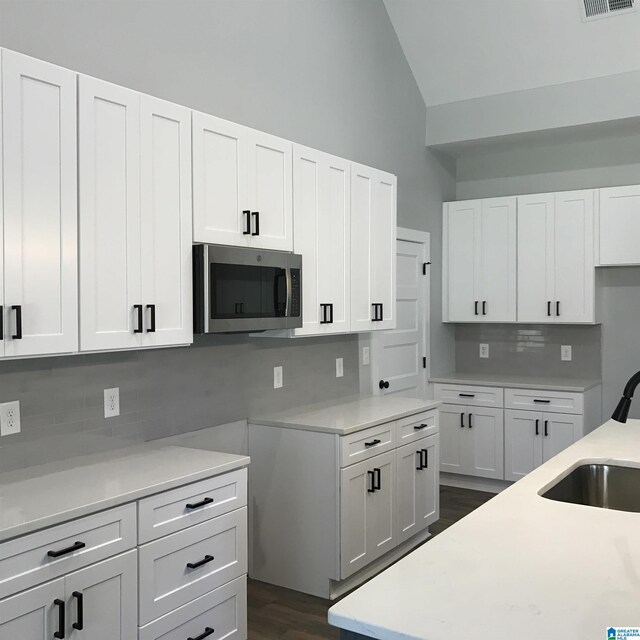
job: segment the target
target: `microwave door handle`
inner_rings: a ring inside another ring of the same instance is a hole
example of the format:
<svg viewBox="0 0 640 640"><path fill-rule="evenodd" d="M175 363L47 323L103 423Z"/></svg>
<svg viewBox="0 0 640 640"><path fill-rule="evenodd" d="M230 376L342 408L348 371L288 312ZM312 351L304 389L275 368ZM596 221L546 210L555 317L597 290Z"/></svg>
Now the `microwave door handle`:
<svg viewBox="0 0 640 640"><path fill-rule="evenodd" d="M291 268L287 267L285 271L286 285L286 296L285 317L290 317L291 311L292 289Z"/></svg>

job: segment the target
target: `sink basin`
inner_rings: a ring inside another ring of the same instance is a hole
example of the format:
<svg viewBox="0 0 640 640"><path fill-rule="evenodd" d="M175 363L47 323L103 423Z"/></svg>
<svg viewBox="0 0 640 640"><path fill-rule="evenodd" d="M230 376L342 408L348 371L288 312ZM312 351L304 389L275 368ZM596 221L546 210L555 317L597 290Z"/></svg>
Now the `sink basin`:
<svg viewBox="0 0 640 640"><path fill-rule="evenodd" d="M603 464L585 464L576 468L572 472L546 491L542 497L552 500L595 507L631 512L640 512L640 469L628 467Z"/></svg>

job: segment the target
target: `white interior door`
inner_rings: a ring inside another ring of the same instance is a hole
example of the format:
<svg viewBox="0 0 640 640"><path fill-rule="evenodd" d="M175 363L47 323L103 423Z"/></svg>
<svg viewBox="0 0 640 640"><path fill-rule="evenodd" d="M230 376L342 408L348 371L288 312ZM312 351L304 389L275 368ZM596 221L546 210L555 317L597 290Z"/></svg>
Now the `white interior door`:
<svg viewBox="0 0 640 640"><path fill-rule="evenodd" d="M141 293L140 146L139 93L85 76L79 76L80 258L81 351L140 347L143 328L137 305L143 305Z"/></svg>
<svg viewBox="0 0 640 640"><path fill-rule="evenodd" d="M191 256L192 234L191 181L191 114L189 109L147 96L142 96L140 106L141 159L142 301L145 306L145 317L143 345L189 344L193 339L192 319Z"/></svg>
<svg viewBox="0 0 640 640"><path fill-rule="evenodd" d="M76 73L10 51L4 50L2 54L2 102L4 209L4 302L6 309L5 354L9 357L78 351L77 199Z"/></svg>
<svg viewBox="0 0 640 640"><path fill-rule="evenodd" d="M504 436L505 448L505 480L516 481L525 476L542 463L542 414L530 411L505 410Z"/></svg>
<svg viewBox="0 0 640 640"><path fill-rule="evenodd" d="M395 394L409 397L426 398L429 369L429 295L430 253L429 234L399 228L396 246L396 328L372 334L373 362L372 371L373 377L373 387L376 393Z"/></svg>
<svg viewBox="0 0 640 640"><path fill-rule="evenodd" d="M466 425L469 435L468 446L465 450L469 460L465 466L471 475L496 479L504 479L504 423L503 410L477 407L467 407Z"/></svg>
<svg viewBox="0 0 640 640"><path fill-rule="evenodd" d="M247 177L248 166L247 151L247 128L237 124L199 112L192 113L193 170L193 240L197 242L241 246L248 246L250 242L250 219Z"/></svg>
<svg viewBox="0 0 640 640"><path fill-rule="evenodd" d="M554 194L539 194L517 197L517 272L518 308L517 319L521 322L553 322L554 280L553 275L555 258L554 254L555 246L553 234L554 214Z"/></svg>
<svg viewBox="0 0 640 640"><path fill-rule="evenodd" d="M583 417L577 415L544 413L543 419L542 458L541 462L545 462L559 453L577 441L582 435Z"/></svg>
<svg viewBox="0 0 640 640"><path fill-rule="evenodd" d="M462 474L468 473L468 463L466 451L468 447L468 438L466 418L466 407L462 405L451 405L443 404L440 408L440 471Z"/></svg>
<svg viewBox="0 0 640 640"><path fill-rule="evenodd" d="M292 200L292 160L293 146L291 142L259 131L249 129L247 134L248 146L247 158L248 162L248 183L249 205L251 216L251 229L250 242L252 247L286 251L293 251Z"/></svg>

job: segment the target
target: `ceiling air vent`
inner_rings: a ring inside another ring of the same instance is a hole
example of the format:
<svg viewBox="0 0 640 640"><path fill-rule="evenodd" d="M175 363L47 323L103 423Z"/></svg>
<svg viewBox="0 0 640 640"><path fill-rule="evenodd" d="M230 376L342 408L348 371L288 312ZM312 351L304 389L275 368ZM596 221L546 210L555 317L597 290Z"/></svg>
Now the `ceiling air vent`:
<svg viewBox="0 0 640 640"><path fill-rule="evenodd" d="M636 4L636 0L580 0L583 16L583 20L587 21L632 12L637 10Z"/></svg>

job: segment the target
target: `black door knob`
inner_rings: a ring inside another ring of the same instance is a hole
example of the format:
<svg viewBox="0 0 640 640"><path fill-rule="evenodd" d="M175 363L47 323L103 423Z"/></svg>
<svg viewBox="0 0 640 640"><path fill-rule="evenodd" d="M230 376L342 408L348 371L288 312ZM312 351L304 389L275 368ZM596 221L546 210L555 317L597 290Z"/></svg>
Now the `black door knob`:
<svg viewBox="0 0 640 640"><path fill-rule="evenodd" d="M388 381L380 380L379 383L379 387L381 390L384 389L388 389L389 387L389 383Z"/></svg>

